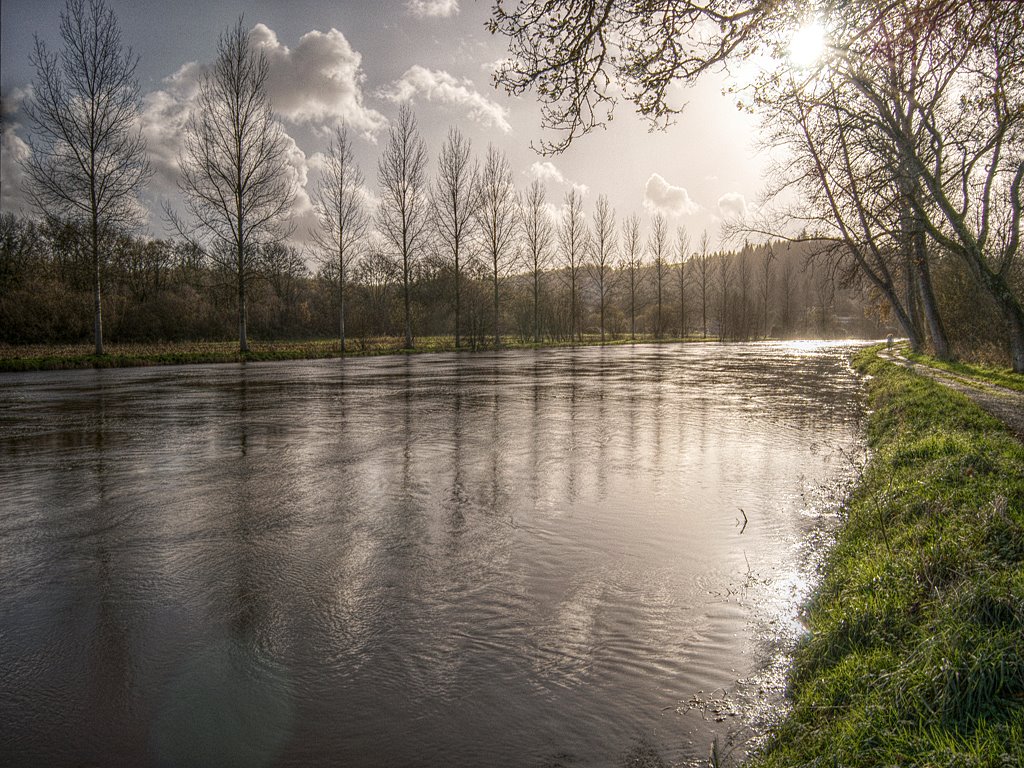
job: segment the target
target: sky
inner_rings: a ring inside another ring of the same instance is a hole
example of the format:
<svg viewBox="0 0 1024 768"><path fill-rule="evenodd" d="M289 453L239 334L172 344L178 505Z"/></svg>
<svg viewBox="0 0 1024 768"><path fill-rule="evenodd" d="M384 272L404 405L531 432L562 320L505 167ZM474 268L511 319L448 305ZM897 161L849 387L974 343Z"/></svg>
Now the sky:
<svg viewBox="0 0 1024 768"><path fill-rule="evenodd" d="M156 235L164 234L160 203L177 199L177 158L183 125L202 69L214 60L219 34L242 18L271 63L270 96L290 141L289 164L302 190L297 198L295 238L301 243L314 220L310 198L330 130L343 120L356 136L356 155L371 190L376 190L376 165L391 122L404 102L412 105L434 164L449 127L456 126L472 141L475 155L481 158L490 142L509 156L518 186L525 188L536 177L545 182L550 202L558 203L573 186L585 194L585 210L589 213L598 194L606 194L621 220L635 211L647 220L655 211L665 214L671 227L684 226L695 243L705 229L716 244L722 219L756 206L767 158L757 149L757 119L736 109L734 98L721 93L729 81L723 72L677 94L687 109L667 131L651 133L626 102L620 104L610 125L578 140L563 154L547 158L530 148L545 136L534 94L511 97L491 85L492 65L507 55L506 41L484 29L491 3L485 0L294 0L278 2L246 0L106 0L119 19L124 42L139 55L137 74L143 96L142 124L155 172L143 198L150 212L149 229ZM28 151L20 106L35 74L29 60L35 35L54 49L60 46L58 23L64 0L4 0L0 5L0 88L4 121L0 149L0 206L5 210L26 210L18 158Z"/></svg>

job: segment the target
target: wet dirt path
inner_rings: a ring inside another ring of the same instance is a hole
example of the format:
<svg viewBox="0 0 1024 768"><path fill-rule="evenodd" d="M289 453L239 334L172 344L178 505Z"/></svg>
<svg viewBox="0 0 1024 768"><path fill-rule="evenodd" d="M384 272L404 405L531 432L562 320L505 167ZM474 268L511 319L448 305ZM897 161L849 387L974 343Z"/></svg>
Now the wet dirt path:
<svg viewBox="0 0 1024 768"><path fill-rule="evenodd" d="M1024 393L1013 390L964 374L948 372L911 361L901 355L898 350L886 350L879 353L883 358L914 371L920 375L927 376L938 382L967 396L989 414L1003 422L1018 439L1024 442Z"/></svg>

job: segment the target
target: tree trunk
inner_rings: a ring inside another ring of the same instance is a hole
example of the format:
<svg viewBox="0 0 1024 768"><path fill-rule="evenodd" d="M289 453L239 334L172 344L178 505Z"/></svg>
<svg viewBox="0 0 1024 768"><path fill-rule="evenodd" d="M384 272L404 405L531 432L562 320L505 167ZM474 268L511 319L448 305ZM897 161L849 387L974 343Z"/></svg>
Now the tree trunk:
<svg viewBox="0 0 1024 768"><path fill-rule="evenodd" d="M494 334L494 342L495 348L500 347L499 310L499 304L498 267L497 260L495 260L494 265L493 292L493 312Z"/></svg>
<svg viewBox="0 0 1024 768"><path fill-rule="evenodd" d="M575 274L570 277L571 304L570 329L570 339L571 343L576 343L576 304L577 302L575 280Z"/></svg>
<svg viewBox="0 0 1024 768"><path fill-rule="evenodd" d="M340 356L344 359L346 350L345 324L344 283L344 259L341 255L339 258L339 326L340 348Z"/></svg>
<svg viewBox="0 0 1024 768"><path fill-rule="evenodd" d="M952 356L947 334L939 311L931 280L927 252L926 236L923 230L914 233L914 264L916 272L916 280L919 292L919 303L931 342L933 354L940 360L950 360Z"/></svg>
<svg viewBox="0 0 1024 768"><path fill-rule="evenodd" d="M533 286L533 313L534 335L534 343L539 345L540 341L539 326L539 271L536 267L536 261L535 264Z"/></svg>
<svg viewBox="0 0 1024 768"><path fill-rule="evenodd" d="M454 278L455 284L455 349L458 350L461 344L460 327L460 271L458 242L456 241L454 252L455 266L455 274Z"/></svg>
<svg viewBox="0 0 1024 768"><path fill-rule="evenodd" d="M1015 373L1024 373L1024 320L1019 313L1011 320L1009 332L1010 334L1011 358L1012 368Z"/></svg>
<svg viewBox="0 0 1024 768"><path fill-rule="evenodd" d="M410 351L413 347L411 323L411 311L410 296L408 255L403 253L403 291L404 313L404 348Z"/></svg>
<svg viewBox="0 0 1024 768"><path fill-rule="evenodd" d="M631 341L635 342L636 338L635 325L635 280L631 275L630 302L630 325Z"/></svg>
<svg viewBox="0 0 1024 768"><path fill-rule="evenodd" d="M247 338L247 322L246 289L243 269L239 269L238 278L238 316L240 353L247 353L249 349Z"/></svg>
<svg viewBox="0 0 1024 768"><path fill-rule="evenodd" d="M96 356L103 356L105 353L104 349L102 323L102 309L101 276L99 247L98 224L95 214L91 223L91 244L93 264L94 330L95 352Z"/></svg>

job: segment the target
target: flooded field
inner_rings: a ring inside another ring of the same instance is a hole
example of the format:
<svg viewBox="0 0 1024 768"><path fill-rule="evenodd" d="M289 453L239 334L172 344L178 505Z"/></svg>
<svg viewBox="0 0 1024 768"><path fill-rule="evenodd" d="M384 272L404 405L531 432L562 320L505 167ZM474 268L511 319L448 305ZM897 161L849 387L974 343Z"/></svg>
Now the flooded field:
<svg viewBox="0 0 1024 768"><path fill-rule="evenodd" d="M0 763L9 765L488 766L618 766L643 757L652 765L687 765L706 759L712 739L743 741L779 704L780 655L797 633L814 543L828 530L833 493L851 478L862 450L860 386L847 363L848 345L823 343L611 347L278 363L0 375Z"/></svg>

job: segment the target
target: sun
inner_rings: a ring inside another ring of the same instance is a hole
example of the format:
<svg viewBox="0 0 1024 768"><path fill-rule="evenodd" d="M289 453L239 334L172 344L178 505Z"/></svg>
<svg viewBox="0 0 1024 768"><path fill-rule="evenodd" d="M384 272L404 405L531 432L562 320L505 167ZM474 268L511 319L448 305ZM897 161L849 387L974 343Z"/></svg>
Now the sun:
<svg viewBox="0 0 1024 768"><path fill-rule="evenodd" d="M790 59L795 66L803 68L810 67L818 62L825 49L825 28L818 20L802 25L794 34L790 43Z"/></svg>

